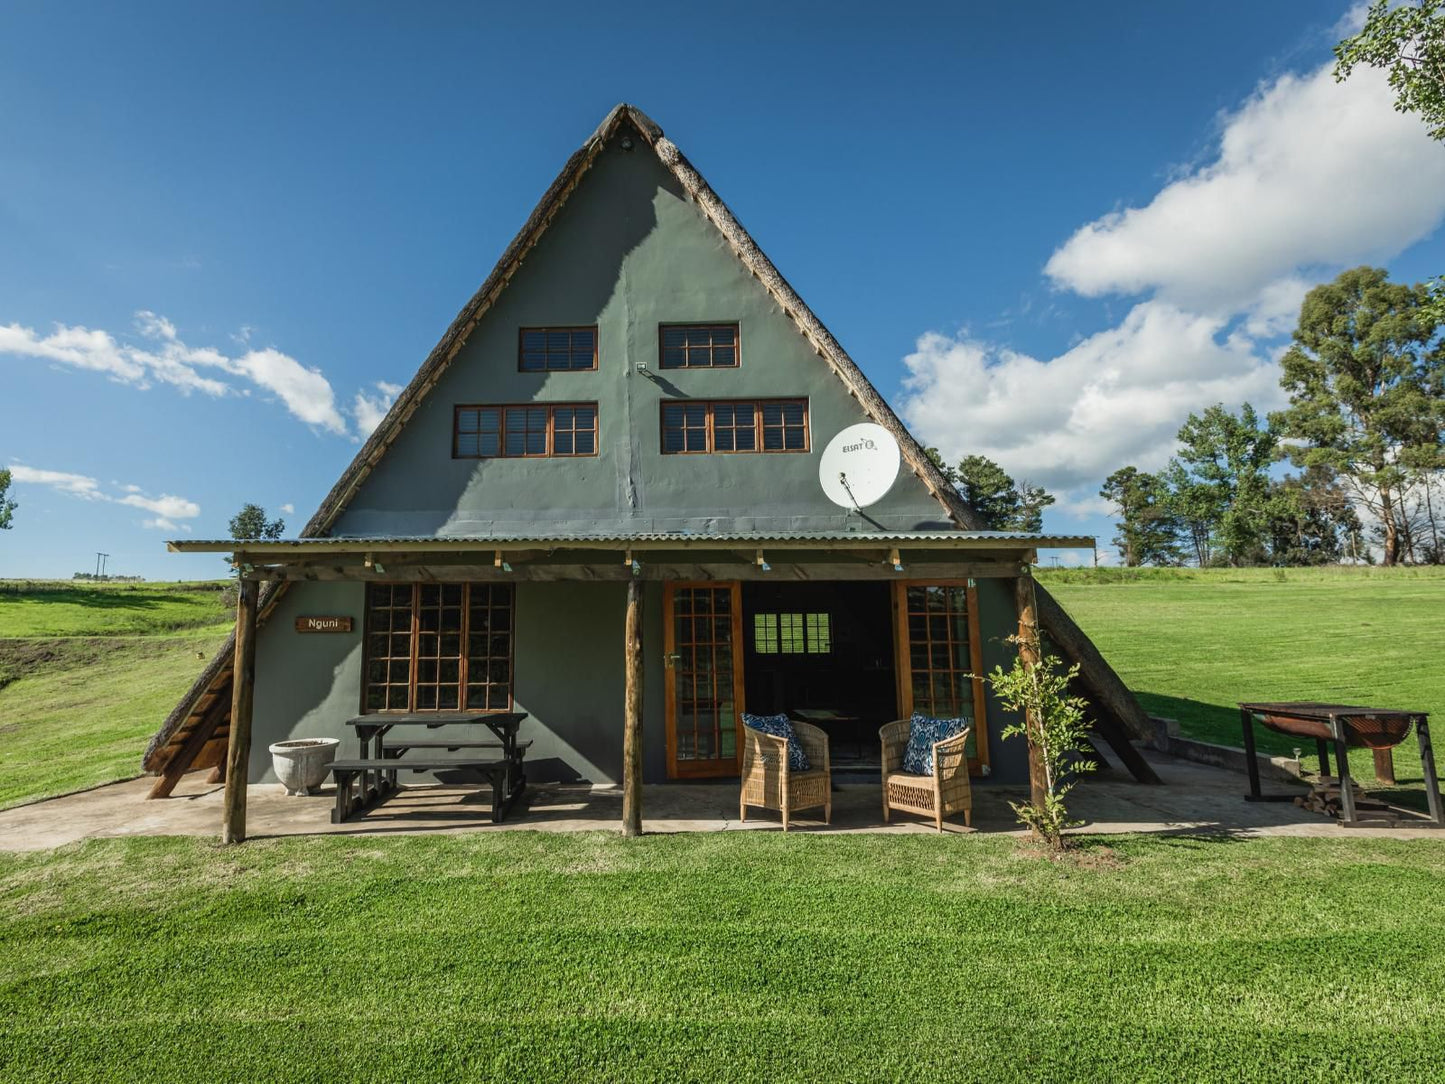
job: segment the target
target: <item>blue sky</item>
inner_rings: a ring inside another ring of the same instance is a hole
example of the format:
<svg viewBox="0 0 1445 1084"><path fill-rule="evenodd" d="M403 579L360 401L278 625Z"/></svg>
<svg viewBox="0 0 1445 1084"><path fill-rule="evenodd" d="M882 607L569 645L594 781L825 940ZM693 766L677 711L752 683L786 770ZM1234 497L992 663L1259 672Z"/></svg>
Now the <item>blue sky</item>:
<svg viewBox="0 0 1445 1084"><path fill-rule="evenodd" d="M1444 271L1445 154L1369 75L1337 87L1326 69L1348 7L1317 2L1077 5L568 5L56 5L18 1L0 8L0 460L15 471L16 527L0 536L0 575L70 575L108 551L111 570L163 579L216 573L218 561L165 554L167 536L219 537L240 503L254 499L299 528L348 461L393 387L404 384L498 256L565 159L620 99L647 110L682 148L921 438L956 456L977 449L1061 495L1048 528L1113 535L1094 495L1103 476L1126 461L1157 468L1185 414L1217 401L1277 406L1275 361L1305 287L1366 260L1413 281Z"/></svg>

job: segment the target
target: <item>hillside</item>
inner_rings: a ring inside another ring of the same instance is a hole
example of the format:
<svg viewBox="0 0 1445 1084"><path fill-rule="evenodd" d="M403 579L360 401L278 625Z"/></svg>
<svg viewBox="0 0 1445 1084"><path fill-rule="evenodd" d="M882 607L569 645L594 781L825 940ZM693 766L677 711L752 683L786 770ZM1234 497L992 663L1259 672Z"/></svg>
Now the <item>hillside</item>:
<svg viewBox="0 0 1445 1084"><path fill-rule="evenodd" d="M218 583L92 585L0 582L0 808L137 774L145 742L226 635L230 625Z"/></svg>

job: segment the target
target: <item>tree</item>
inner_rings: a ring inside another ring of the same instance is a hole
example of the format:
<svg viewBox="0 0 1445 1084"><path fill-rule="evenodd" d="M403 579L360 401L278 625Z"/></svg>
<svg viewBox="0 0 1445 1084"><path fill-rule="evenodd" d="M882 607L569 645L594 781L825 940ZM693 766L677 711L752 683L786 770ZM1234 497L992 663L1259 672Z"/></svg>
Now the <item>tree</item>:
<svg viewBox="0 0 1445 1084"><path fill-rule="evenodd" d="M1432 139L1445 141L1445 3L1440 0L1418 0L1414 3L1393 5L1389 0L1377 0L1368 10L1361 31L1335 45L1335 78L1343 82L1360 64L1388 71L1389 84L1395 92L1397 112L1420 114ZM1445 276L1435 278L1426 306L1436 325L1445 324Z"/></svg>
<svg viewBox="0 0 1445 1084"><path fill-rule="evenodd" d="M1402 490L1410 477L1445 467L1442 427L1445 423L1445 345L1436 340L1436 323L1425 308L1429 291L1423 286L1391 283L1385 270L1359 266L1306 294L1293 344L1283 357L1281 386L1289 393L1290 408L1271 416L1283 436L1303 442L1290 448L1290 459L1299 467L1324 466L1336 471L1358 501L1380 521L1384 565L1394 565L1401 556Z"/></svg>
<svg viewBox="0 0 1445 1084"><path fill-rule="evenodd" d="M1174 565L1181 563L1180 536L1183 525L1170 508L1168 487L1159 476L1140 471L1131 465L1116 470L1105 481L1099 495L1112 504L1119 522L1113 542L1126 566L1133 567L1145 564Z"/></svg>
<svg viewBox="0 0 1445 1084"><path fill-rule="evenodd" d="M977 512L990 529L1038 533L1042 528L1043 509L1056 500L1042 488L1026 481L1017 484L999 465L986 456L971 455L963 458L951 474L950 480L955 484L964 500Z"/></svg>
<svg viewBox="0 0 1445 1084"><path fill-rule="evenodd" d="M1024 638L1011 636L1006 639L1018 649L1008 672L998 666L986 677L996 697L1007 710L1019 713L1022 721L1007 725L1001 733L1004 739L1022 735L1038 753L1043 773L1042 802L1010 803L1021 823L1030 827L1040 839L1060 851L1066 847L1065 829L1081 823L1070 816L1064 800L1074 785L1078 773L1094 769L1095 762L1080 755L1088 751L1087 735L1091 725L1085 714L1086 700L1071 694L1071 683L1080 670L1077 663L1065 671L1059 657L1047 653L1031 665L1024 659ZM1037 653L1038 641L1035 632L1032 647Z"/></svg>
<svg viewBox="0 0 1445 1084"><path fill-rule="evenodd" d="M1267 539L1272 564L1297 566L1335 563L1351 555L1362 527L1345 489L1332 469L1324 466L1311 466L1298 476L1288 475L1272 484Z"/></svg>
<svg viewBox="0 0 1445 1084"><path fill-rule="evenodd" d="M1396 95L1396 110L1406 113L1418 113L1429 129L1430 138L1445 141L1445 0L1424 0L1393 6L1389 0L1377 0L1369 9L1361 31L1335 45L1335 79L1343 81L1361 64L1387 71L1390 85Z"/></svg>
<svg viewBox="0 0 1445 1084"><path fill-rule="evenodd" d="M232 538L239 541L264 540L275 540L280 538L284 531L285 525L283 519L268 522L264 508L252 503L248 503L230 521L229 528Z"/></svg>
<svg viewBox="0 0 1445 1084"><path fill-rule="evenodd" d="M1177 434L1181 449L1166 471L1172 493L1168 505L1188 524L1201 566L1208 564L1217 547L1232 566L1259 562L1264 558L1271 486L1269 468L1279 457L1279 439L1272 422L1262 427L1252 405L1244 403L1237 417L1218 403L1198 415L1191 413Z"/></svg>
<svg viewBox="0 0 1445 1084"><path fill-rule="evenodd" d="M17 502L6 497L12 480L12 472L8 469L0 469L0 529L11 529L13 525L13 512L18 506Z"/></svg>

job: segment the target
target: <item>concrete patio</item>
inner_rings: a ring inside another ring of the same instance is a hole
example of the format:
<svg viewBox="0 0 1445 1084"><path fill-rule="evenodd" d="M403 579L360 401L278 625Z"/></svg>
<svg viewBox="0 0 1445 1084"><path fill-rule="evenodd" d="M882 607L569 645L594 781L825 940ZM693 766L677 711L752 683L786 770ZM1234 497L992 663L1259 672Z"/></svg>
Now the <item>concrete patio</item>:
<svg viewBox="0 0 1445 1084"><path fill-rule="evenodd" d="M621 820L621 792L616 787L534 784L502 825L488 821L490 796L466 786L409 786L370 813L337 826L329 822L334 793L329 785L313 797L290 797L277 785L252 785L247 793L249 838L331 834L358 835L516 831L616 831ZM1388 838L1443 838L1432 828L1350 829L1286 803L1248 803L1242 799L1247 785L1243 775L1150 752L1165 786L1138 785L1121 770L1106 770L1083 779L1070 805L1087 823L1077 831L1085 834L1150 833L1217 833L1245 836L1283 835ZM221 788L196 773L183 781L169 799L144 801L152 781L143 777L0 812L0 851L46 850L90 838L159 835L217 836L222 818ZM643 814L646 832L781 830L777 813L751 810L747 822L739 822L737 783L677 783L644 787ZM826 827L814 812L795 818L792 831L903 833L935 831L930 822L896 813L893 823L883 823L877 782L843 781L834 795L833 822ZM1026 790L980 782L974 793L973 830L1003 833L1019 831L1008 801L1026 798ZM946 831L967 832L961 823L945 825Z"/></svg>

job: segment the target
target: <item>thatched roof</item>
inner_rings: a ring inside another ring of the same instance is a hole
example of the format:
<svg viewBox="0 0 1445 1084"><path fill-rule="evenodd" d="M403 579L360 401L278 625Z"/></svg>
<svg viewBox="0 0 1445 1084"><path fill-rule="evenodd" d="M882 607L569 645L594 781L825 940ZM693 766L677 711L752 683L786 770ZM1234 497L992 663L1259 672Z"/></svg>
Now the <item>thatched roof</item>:
<svg viewBox="0 0 1445 1084"><path fill-rule="evenodd" d="M873 421L887 428L897 440L905 463L933 494L952 521L964 530L981 530L987 526L965 502L857 366L674 143L665 137L661 128L638 108L624 103L613 108L583 145L571 156L481 286L469 300L300 533L300 538L325 538L350 501L511 280L609 140L626 130L648 147L727 242L743 265L756 277ZM142 763L147 771L159 771L201 721L207 708L220 696L229 697L233 641L229 639L151 740ZM262 622L285 590L285 584L265 586L259 600ZM225 739L224 725L210 741L213 745Z"/></svg>

